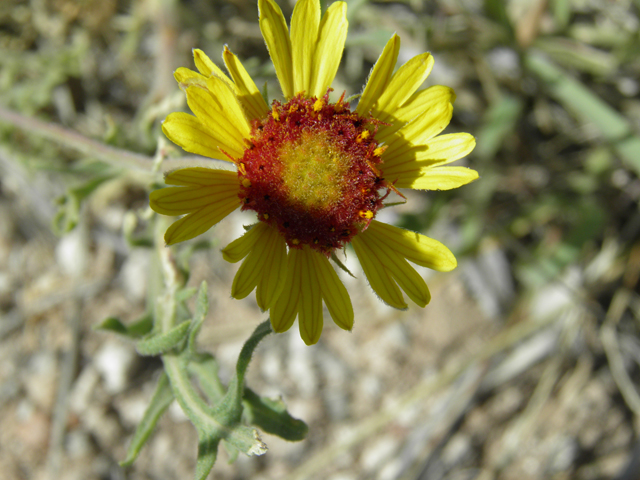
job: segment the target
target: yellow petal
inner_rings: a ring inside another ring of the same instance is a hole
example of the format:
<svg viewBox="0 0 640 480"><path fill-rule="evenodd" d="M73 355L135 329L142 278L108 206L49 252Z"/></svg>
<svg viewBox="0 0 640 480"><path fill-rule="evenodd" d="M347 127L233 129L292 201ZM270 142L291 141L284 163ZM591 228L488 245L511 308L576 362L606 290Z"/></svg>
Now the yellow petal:
<svg viewBox="0 0 640 480"><path fill-rule="evenodd" d="M438 103L444 102L453 104L456 98L454 90L446 86L436 85L422 90L416 93L392 114L395 118L402 122L408 122L419 116L430 109Z"/></svg>
<svg viewBox="0 0 640 480"><path fill-rule="evenodd" d="M261 266L263 258L258 251L264 245L261 241L255 243L253 248L245 258L235 276L232 284L231 293L232 298L243 299L251 293L257 285L261 272Z"/></svg>
<svg viewBox="0 0 640 480"><path fill-rule="evenodd" d="M426 79L430 73L434 63L433 58L429 53L423 53L411 59L407 62L394 74L386 88L374 106L374 112L378 112L377 118L383 121L393 116L394 112L419 88Z"/></svg>
<svg viewBox="0 0 640 480"><path fill-rule="evenodd" d="M467 184L479 178L478 171L464 167L451 166L435 167L428 166L421 168L416 171L403 173L392 178L397 179L395 186L398 188L410 188L420 190L450 190ZM392 179L389 175L387 178Z"/></svg>
<svg viewBox="0 0 640 480"><path fill-rule="evenodd" d="M259 16L259 25L273 63L285 98L289 99L293 97L294 93L291 43L288 30L285 19L279 6L272 0L258 0Z"/></svg>
<svg viewBox="0 0 640 480"><path fill-rule="evenodd" d="M234 171L223 170L201 167L192 167L190 168L179 169L168 173L165 177L165 184L170 185L201 186L222 186L238 184L237 173Z"/></svg>
<svg viewBox="0 0 640 480"><path fill-rule="evenodd" d="M387 272L382 264L370 247L365 235L366 231L353 238L352 244L371 287L384 302L390 306L399 309L406 309L407 305L396 283Z"/></svg>
<svg viewBox="0 0 640 480"><path fill-rule="evenodd" d="M325 256L315 252L311 252L311 257L313 261L313 269L316 274L322 296L327 307L335 323L341 328L349 331L353 328L354 314L350 298L346 289L328 260Z"/></svg>
<svg viewBox="0 0 640 480"><path fill-rule="evenodd" d="M364 233L376 235L377 240L413 263L439 271L449 271L453 269L457 266L457 262L454 256L448 248L441 243L424 235L373 220L366 231L354 238L355 240L363 236Z"/></svg>
<svg viewBox="0 0 640 480"><path fill-rule="evenodd" d="M187 68L181 67L174 72L174 77L182 90L186 90L187 87L192 85L199 86L202 88L206 88L206 77Z"/></svg>
<svg viewBox="0 0 640 480"><path fill-rule="evenodd" d="M257 283L256 299L259 306L263 311L270 309L278 298L282 291L286 279L287 271L287 260L286 243L276 228L269 228L266 232L264 241L266 249L262 252L261 275Z"/></svg>
<svg viewBox="0 0 640 480"><path fill-rule="evenodd" d="M247 138L250 134L251 128L247 120L244 112L235 93L224 81L217 77L211 77L207 79L207 87L213 97L216 110L220 112L224 117L226 121L235 127L243 138Z"/></svg>
<svg viewBox="0 0 640 480"><path fill-rule="evenodd" d="M267 310L276 299L282 290L286 276L286 244L276 229L262 222L260 228L254 227L256 239L253 244L250 252L243 262L234 279L231 292L232 297L239 299L244 298L250 294L257 285L256 300L262 310Z"/></svg>
<svg viewBox="0 0 640 480"><path fill-rule="evenodd" d="M391 125L381 125L376 136L379 141L384 141L393 133L399 130L407 124L421 116L427 115L431 111L438 111L438 105L442 105L453 104L456 96L452 88L440 86L432 86L415 94L401 107L394 111L392 115L386 117L386 121Z"/></svg>
<svg viewBox="0 0 640 480"><path fill-rule="evenodd" d="M233 88L233 83L227 76L202 50L198 49L194 49L193 52L195 65L202 75L208 78L213 75L218 77L224 81L228 86Z"/></svg>
<svg viewBox="0 0 640 480"><path fill-rule="evenodd" d="M166 244L170 245L191 239L205 232L233 211L239 207L238 199L229 197L228 199L205 207L195 212L189 214L172 224L167 230L164 236Z"/></svg>
<svg viewBox="0 0 640 480"><path fill-rule="evenodd" d="M299 314L299 327L301 336L304 342L308 345L316 344L320 337L323 326L321 293L319 284L313 268L313 260L311 256L315 253L308 248L304 248L296 254L299 258L299 281L301 290L298 308Z"/></svg>
<svg viewBox="0 0 640 480"><path fill-rule="evenodd" d="M224 48L223 57L225 64L236 86L238 99L247 113L249 119L260 119L266 116L270 110L257 87L237 57L225 46Z"/></svg>
<svg viewBox="0 0 640 480"><path fill-rule="evenodd" d="M241 201L238 198L239 188L236 181L235 185L228 185L221 187L213 187L209 186L201 187L172 187L160 189L150 193L150 205L152 209L158 213L165 215L179 215L193 212L208 205L227 201L234 198L239 206Z"/></svg>
<svg viewBox="0 0 640 480"><path fill-rule="evenodd" d="M222 251L223 258L230 263L236 263L246 257L253 248L255 244L266 232L269 226L263 222L260 222L255 225L242 236L232 242L226 247Z"/></svg>
<svg viewBox="0 0 640 480"><path fill-rule="evenodd" d="M228 157L219 150L219 146L231 154L231 148L217 133L212 131L194 116L181 112L176 112L169 115L162 124L162 130L168 138L188 152L216 159L230 161ZM235 152L236 156L240 157L243 152Z"/></svg>
<svg viewBox="0 0 640 480"><path fill-rule="evenodd" d="M201 122L208 128L210 132L214 132L221 140L224 139L226 145L221 145L221 148L234 158L241 158L245 149L244 139L249 137L248 129L243 128L246 121L240 121L227 111L218 98L208 91L197 87L189 87L186 92L187 94L187 100L190 108ZM242 133L241 129L246 133Z"/></svg>
<svg viewBox="0 0 640 480"><path fill-rule="evenodd" d="M453 111L453 107L451 103L443 100L434 104L430 109L414 119L403 127L396 133L389 135L390 130L384 130L375 138L380 142L386 142L388 147L384 154L391 158L396 155L404 152L416 145L422 144L433 137L439 134L449 123L451 119Z"/></svg>
<svg viewBox="0 0 640 480"><path fill-rule="evenodd" d="M296 94L304 91L308 95L310 90L311 84L312 67L314 60L321 14L320 4L318 0L299 0L296 4L293 13L291 23L291 40L293 68L294 90Z"/></svg>
<svg viewBox="0 0 640 480"><path fill-rule="evenodd" d="M423 167L444 165L450 163L466 156L474 149L476 142L474 137L470 134L462 132L458 133L436 136L423 145L419 145L406 151L402 154L389 155L385 152L383 169L385 173L390 179L394 175L416 170Z"/></svg>
<svg viewBox="0 0 640 480"><path fill-rule="evenodd" d="M337 72L343 53L348 27L348 22L346 18L347 3L340 1L333 3L327 10L321 21L316 49L313 62L310 88L308 94L311 97L320 97L325 94L333 81Z"/></svg>
<svg viewBox="0 0 640 480"><path fill-rule="evenodd" d="M270 319L273 330L278 333L283 332L289 329L297 316L300 293L300 259L299 250L294 249L290 249L287 262L287 273L285 283L282 292L270 310Z"/></svg>
<svg viewBox="0 0 640 480"><path fill-rule="evenodd" d="M429 290L424 280L412 266L400 255L396 252L386 247L383 243L379 242L377 237L374 232L367 235L365 230L365 235L377 258L386 270L390 273L393 278L414 303L421 307L425 307L429 302L431 297Z"/></svg>
<svg viewBox="0 0 640 480"><path fill-rule="evenodd" d="M356 109L357 113L362 116L367 115L387 86L392 75L397 59L400 47L400 37L395 33L386 45L382 53L373 67L365 86Z"/></svg>

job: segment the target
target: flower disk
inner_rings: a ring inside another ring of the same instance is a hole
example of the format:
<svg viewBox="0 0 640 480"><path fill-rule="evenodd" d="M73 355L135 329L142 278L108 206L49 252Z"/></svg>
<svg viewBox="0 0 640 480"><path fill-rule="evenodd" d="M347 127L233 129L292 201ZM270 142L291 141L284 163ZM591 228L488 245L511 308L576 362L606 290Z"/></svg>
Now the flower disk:
<svg viewBox="0 0 640 480"><path fill-rule="evenodd" d="M285 104L274 102L271 112L264 120L254 121L250 144L239 163L238 173L241 186L239 196L243 203L243 210L251 209L257 212L260 220L278 228L290 248L301 248L306 245L328 256L336 249L341 248L370 224L390 187L376 168L383 150L374 139L379 122L359 116L341 99L335 104L328 103L328 93L322 98L305 98L301 93Z"/></svg>

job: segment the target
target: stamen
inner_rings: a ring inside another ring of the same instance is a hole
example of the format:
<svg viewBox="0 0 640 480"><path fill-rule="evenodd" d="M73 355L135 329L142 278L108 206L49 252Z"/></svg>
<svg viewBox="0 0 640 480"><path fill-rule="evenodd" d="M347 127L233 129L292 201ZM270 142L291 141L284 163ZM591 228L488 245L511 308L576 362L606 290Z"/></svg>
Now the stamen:
<svg viewBox="0 0 640 480"><path fill-rule="evenodd" d="M365 140L370 136L370 132L368 130L364 130L364 131L360 133L356 139L356 143L360 143Z"/></svg>
<svg viewBox="0 0 640 480"><path fill-rule="evenodd" d="M387 145L384 145L379 147L374 150L374 156L381 157L384 152L388 147Z"/></svg>
<svg viewBox="0 0 640 480"><path fill-rule="evenodd" d="M289 247L307 246L328 257L337 249L342 248L356 235L367 228L379 209L383 207L383 196L393 188L377 168L382 163L380 156L384 150L375 140L378 124L375 119L363 117L351 110L343 95L337 103L329 103L328 92L322 98L309 98L300 93L285 103L274 101L270 114L266 118L252 122L252 135L242 158L235 161L238 165L239 196L244 205L243 210L254 209L259 219L278 229Z"/></svg>

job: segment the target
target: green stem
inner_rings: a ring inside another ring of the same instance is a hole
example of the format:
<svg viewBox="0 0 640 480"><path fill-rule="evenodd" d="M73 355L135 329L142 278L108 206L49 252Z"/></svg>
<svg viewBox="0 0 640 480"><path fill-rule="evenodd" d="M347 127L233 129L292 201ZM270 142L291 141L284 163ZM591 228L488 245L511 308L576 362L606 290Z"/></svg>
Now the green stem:
<svg viewBox="0 0 640 480"><path fill-rule="evenodd" d="M242 402L244 390L244 378L253 353L260 341L267 335L272 332L270 320L266 320L257 327L244 345L238 358L236 369L236 374L231 380L225 398L221 404L223 408L228 408L232 415L239 418L242 412Z"/></svg>
<svg viewBox="0 0 640 480"><path fill-rule="evenodd" d="M0 106L0 122L5 122L29 133L34 134L75 150L109 164L119 168L152 174L154 170L154 161L153 157L148 156L113 147L84 136L75 131L68 129L56 124L25 116ZM160 168L162 172L166 172L181 168L200 166L210 168L229 168L229 162L212 159L207 159L194 156L174 159L164 159Z"/></svg>
<svg viewBox="0 0 640 480"><path fill-rule="evenodd" d="M88 138L74 131L52 123L42 121L32 117L28 117L0 107L0 120L13 125L30 133L34 133L49 140L74 149L87 155L91 155L107 163L123 168L150 171L153 165L153 159L147 156L112 147Z"/></svg>
<svg viewBox="0 0 640 480"><path fill-rule="evenodd" d="M163 363L175 397L183 410L197 429L201 442L217 440L208 447L215 449L220 438L224 439L247 454L263 454L267 448L259 439L254 429L238 425L242 409L242 392L245 373L253 351L261 339L271 331L268 321L259 326L244 346L238 362L237 374L233 379L237 382L230 387L228 393L215 410L204 401L192 384L187 368L191 353L188 349L178 354L162 354ZM176 325L175 297L181 285L181 277L172 254L172 249L163 247L162 236L165 222L157 221L156 241L164 285L164 296L160 300L162 308L156 318L159 333L166 333Z"/></svg>

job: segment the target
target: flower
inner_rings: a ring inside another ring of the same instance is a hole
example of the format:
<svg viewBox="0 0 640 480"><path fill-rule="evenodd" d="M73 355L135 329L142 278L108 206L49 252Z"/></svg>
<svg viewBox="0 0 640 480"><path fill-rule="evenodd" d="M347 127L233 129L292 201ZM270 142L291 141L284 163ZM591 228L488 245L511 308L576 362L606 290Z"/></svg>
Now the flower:
<svg viewBox="0 0 640 480"><path fill-rule="evenodd" d="M290 32L279 6L272 0L259 0L259 23L285 99L268 105L236 56L225 47L222 57L230 76L226 76L200 49L193 52L198 73L182 67L174 73L193 114L171 113L161 127L168 138L189 152L234 163L236 171L208 168L184 168L166 175L167 187L150 193L151 208L163 215L185 215L169 227L164 238L168 245L187 240L202 234L237 208L256 211L258 223L221 251L228 262L242 262L232 284L232 296L241 300L256 289L256 301L263 311L269 310L272 327L277 332L287 331L298 317L301 336L308 345L318 342L323 326L322 301L336 324L347 331L353 328L354 314L349 295L329 261L337 251L351 243L372 288L385 303L400 310L408 307L401 291L422 308L431 300L426 283L409 262L440 271L455 269L457 261L449 249L434 239L374 220L387 194L398 189L447 190L469 183L479 176L474 170L448 164L467 155L475 146L475 139L467 133L440 135L451 119L454 94L449 87L435 86L417 91L431 71L434 61L429 52L416 56L394 72L401 39L394 34L374 66L355 110L342 97L332 104L328 96L340 62L347 33L346 3L335 1L321 18L320 0L299 0L294 8Z"/></svg>

